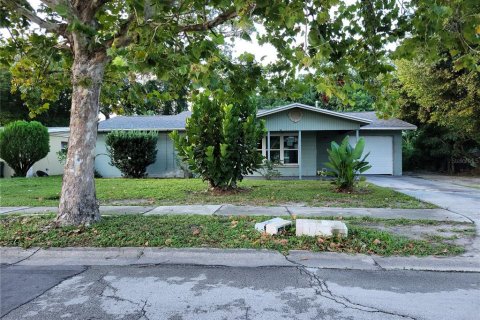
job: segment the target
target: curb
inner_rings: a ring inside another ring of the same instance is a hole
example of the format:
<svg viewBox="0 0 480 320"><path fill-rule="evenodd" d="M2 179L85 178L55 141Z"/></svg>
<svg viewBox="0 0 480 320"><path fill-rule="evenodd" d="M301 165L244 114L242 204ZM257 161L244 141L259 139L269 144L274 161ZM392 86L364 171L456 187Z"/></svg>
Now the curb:
<svg viewBox="0 0 480 320"><path fill-rule="evenodd" d="M38 248L23 249L18 247L0 247L0 261L2 265L11 266L72 266L76 265L87 266L130 266L153 265L189 265L227 267L301 267L317 269L363 270L380 271L403 270L451 272L475 272L480 273L480 260L478 256L464 257L402 257L398 256L388 257L373 256L360 254L354 255L342 253L322 252L314 252L298 250L291 250L288 255L284 256L280 252L271 250L238 249L190 248L172 249L174 248L131 247L95 248L91 247L51 248L46 249Z"/></svg>

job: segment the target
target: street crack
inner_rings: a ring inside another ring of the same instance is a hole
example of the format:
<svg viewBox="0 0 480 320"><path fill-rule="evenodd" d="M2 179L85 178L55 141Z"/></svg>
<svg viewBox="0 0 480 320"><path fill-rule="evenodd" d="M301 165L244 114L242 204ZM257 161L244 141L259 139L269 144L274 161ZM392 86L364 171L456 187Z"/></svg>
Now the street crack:
<svg viewBox="0 0 480 320"><path fill-rule="evenodd" d="M346 308L351 309L372 313L379 313L403 318L413 320L417 320L417 318L410 316L379 309L374 307L368 306L353 302L349 299L343 296L338 295L333 293L328 286L326 282L318 277L314 272L310 272L307 267L297 262L290 259L284 254L285 259L289 262L293 264L300 273L309 277L313 290L314 288L316 293L322 297L330 300L336 303L341 305Z"/></svg>

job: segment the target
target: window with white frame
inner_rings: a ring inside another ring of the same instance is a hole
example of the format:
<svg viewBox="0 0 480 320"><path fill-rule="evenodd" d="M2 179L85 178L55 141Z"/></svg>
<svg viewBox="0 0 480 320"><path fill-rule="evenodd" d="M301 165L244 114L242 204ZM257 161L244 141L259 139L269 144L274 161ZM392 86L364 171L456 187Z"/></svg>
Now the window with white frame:
<svg viewBox="0 0 480 320"><path fill-rule="evenodd" d="M285 165L298 165L298 135L289 133L290 134L270 134L270 160L274 162L279 162ZM261 148L259 142L258 150L266 158L268 158L268 150L267 137L262 140Z"/></svg>

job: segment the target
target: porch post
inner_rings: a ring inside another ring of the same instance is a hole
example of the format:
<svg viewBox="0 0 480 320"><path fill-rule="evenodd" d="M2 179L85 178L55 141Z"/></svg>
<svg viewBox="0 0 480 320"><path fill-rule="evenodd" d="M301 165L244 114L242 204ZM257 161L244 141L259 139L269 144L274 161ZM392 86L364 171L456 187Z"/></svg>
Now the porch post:
<svg viewBox="0 0 480 320"><path fill-rule="evenodd" d="M359 131L357 128L356 133L356 141L358 144L359 138Z"/></svg>
<svg viewBox="0 0 480 320"><path fill-rule="evenodd" d="M299 172L299 178L301 181L302 177L302 141L302 133L299 129L298 134L298 154Z"/></svg>
<svg viewBox="0 0 480 320"><path fill-rule="evenodd" d="M267 131L267 158L270 162L271 157L270 156L270 131Z"/></svg>

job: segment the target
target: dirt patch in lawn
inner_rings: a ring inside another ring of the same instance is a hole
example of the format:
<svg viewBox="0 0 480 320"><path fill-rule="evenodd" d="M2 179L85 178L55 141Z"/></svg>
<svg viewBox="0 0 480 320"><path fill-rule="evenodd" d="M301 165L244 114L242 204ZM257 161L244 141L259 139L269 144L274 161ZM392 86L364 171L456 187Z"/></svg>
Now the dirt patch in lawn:
<svg viewBox="0 0 480 320"><path fill-rule="evenodd" d="M476 230L474 225L470 223L456 223L438 222L430 224L405 224L400 223L396 225L392 223L374 222L375 223L370 222L366 223L357 223L355 225L372 228L382 231L416 240L433 241L438 241L463 247L467 250L472 244L476 235Z"/></svg>

